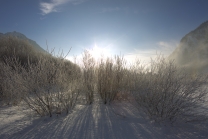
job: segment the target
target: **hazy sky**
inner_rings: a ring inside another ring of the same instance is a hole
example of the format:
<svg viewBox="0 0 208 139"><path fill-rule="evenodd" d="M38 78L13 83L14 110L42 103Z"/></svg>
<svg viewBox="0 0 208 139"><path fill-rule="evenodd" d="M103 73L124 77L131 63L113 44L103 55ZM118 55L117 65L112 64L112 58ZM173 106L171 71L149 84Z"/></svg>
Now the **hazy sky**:
<svg viewBox="0 0 208 139"><path fill-rule="evenodd" d="M182 37L208 19L208 0L0 0L0 32L3 33L15 31L21 32L29 38L37 42L42 48L46 49L46 40L47 40L49 48L56 48L57 52L60 49L66 52L72 47L70 55L79 55L85 48L92 49L95 45L100 48L104 49L105 53L131 55L138 54L142 57L152 56L157 51L166 54L172 52Z"/></svg>

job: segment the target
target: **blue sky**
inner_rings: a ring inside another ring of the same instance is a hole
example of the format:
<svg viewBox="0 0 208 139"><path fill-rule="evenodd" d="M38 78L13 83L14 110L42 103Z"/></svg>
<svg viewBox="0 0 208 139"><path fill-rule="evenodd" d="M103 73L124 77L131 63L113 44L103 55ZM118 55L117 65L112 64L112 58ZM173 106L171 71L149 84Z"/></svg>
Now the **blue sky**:
<svg viewBox="0 0 208 139"><path fill-rule="evenodd" d="M95 45L105 51L104 53L112 54L122 54L128 56L133 56L137 54L142 58L150 57L157 52L161 52L166 55L170 54L176 47L182 37L197 27L203 22L208 20L208 0L20 0L0 0L0 32L3 33L15 31L21 32L29 38L37 42L42 48L46 49L46 40L50 49L55 47L57 52L61 48L65 53L72 47L70 55L79 55L85 49L92 49Z"/></svg>

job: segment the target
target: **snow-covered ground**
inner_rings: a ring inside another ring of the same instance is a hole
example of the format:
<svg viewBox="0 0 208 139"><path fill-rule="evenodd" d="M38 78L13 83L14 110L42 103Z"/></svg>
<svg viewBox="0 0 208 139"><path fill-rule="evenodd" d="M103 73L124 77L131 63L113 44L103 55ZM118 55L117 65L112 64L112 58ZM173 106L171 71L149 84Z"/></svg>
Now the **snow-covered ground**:
<svg viewBox="0 0 208 139"><path fill-rule="evenodd" d="M97 101L91 105L78 105L71 114L58 116L58 118L55 114L52 118L48 117L42 117L34 116L31 111L23 107L6 107L0 108L0 139L30 139L35 138L39 139L44 138L53 139L51 138L58 139L66 138L69 139L140 139L144 138L148 139L153 138L163 139L168 138L176 139L178 138L185 139L208 138L208 125L206 122L202 123L192 123L176 125L172 126L168 125L161 125L154 123L152 123L139 115L138 110L129 103L128 102L118 103L114 103L111 105L105 105Z"/></svg>

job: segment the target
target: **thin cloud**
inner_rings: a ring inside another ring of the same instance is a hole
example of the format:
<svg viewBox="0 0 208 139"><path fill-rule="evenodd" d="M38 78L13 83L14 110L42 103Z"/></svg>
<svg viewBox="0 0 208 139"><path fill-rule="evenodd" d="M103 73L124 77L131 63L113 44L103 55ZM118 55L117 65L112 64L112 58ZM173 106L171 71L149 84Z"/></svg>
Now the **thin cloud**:
<svg viewBox="0 0 208 139"><path fill-rule="evenodd" d="M45 15L46 15L53 12L59 12L61 11L57 9L60 7L60 6L65 4L71 2L71 3L76 5L81 3L87 0L50 0L50 2L40 2L40 9L42 13L40 14Z"/></svg>
<svg viewBox="0 0 208 139"><path fill-rule="evenodd" d="M178 45L178 43L174 41L169 42L161 41L157 43L158 49L159 50L165 54L168 55L174 51L174 50Z"/></svg>
<svg viewBox="0 0 208 139"><path fill-rule="evenodd" d="M174 50L177 47L178 43L174 41L169 42L161 41L155 44L157 45L153 48L144 50L145 49L136 49L132 52L125 55L125 58L129 61L133 62L137 59L138 59L144 64L148 64L150 61L152 57L153 59L159 55L163 55L164 57L168 57Z"/></svg>

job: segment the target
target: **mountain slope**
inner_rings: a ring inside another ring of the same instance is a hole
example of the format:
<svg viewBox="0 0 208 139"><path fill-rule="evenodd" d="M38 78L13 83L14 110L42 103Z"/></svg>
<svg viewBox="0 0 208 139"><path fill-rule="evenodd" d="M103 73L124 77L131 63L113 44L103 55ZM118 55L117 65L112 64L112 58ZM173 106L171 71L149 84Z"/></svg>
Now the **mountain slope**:
<svg viewBox="0 0 208 139"><path fill-rule="evenodd" d="M4 33L0 33L0 38L12 36L13 37L15 37L22 40L26 41L31 45L37 50L43 52L47 52L42 48L34 41L26 37L24 34L14 31L15 32L10 32L3 34Z"/></svg>
<svg viewBox="0 0 208 139"><path fill-rule="evenodd" d="M189 33L182 38L179 45L175 50L169 57L171 59L175 59L176 63L180 66L184 66L191 70L192 71L203 72L207 72L208 70L208 21L207 21L203 23L199 26L199 27Z"/></svg>

